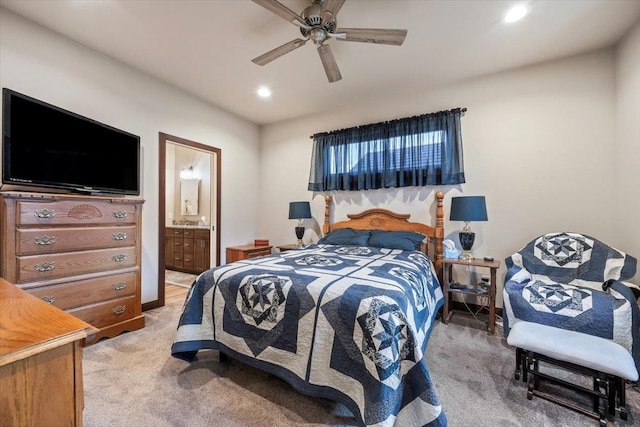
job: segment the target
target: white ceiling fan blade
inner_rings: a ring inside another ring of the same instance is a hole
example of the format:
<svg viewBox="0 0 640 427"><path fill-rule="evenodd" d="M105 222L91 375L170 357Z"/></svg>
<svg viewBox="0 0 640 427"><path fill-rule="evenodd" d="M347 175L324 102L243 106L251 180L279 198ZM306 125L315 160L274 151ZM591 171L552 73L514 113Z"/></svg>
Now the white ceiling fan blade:
<svg viewBox="0 0 640 427"><path fill-rule="evenodd" d="M252 1L286 20L297 25L307 27L303 19L297 14L285 6L280 3L276 0L252 0Z"/></svg>
<svg viewBox="0 0 640 427"><path fill-rule="evenodd" d="M280 57L302 46L306 43L308 39L302 39L298 38L289 42L251 60L258 65L263 66Z"/></svg>
<svg viewBox="0 0 640 427"><path fill-rule="evenodd" d="M379 29L357 28L340 28L331 36L343 41L348 41L383 44L396 45L402 45L406 37L407 33L407 29ZM345 37L341 35L345 33Z"/></svg>
<svg viewBox="0 0 640 427"><path fill-rule="evenodd" d="M342 79L339 69L329 45L324 45L319 46L318 50L325 72L330 83L337 81Z"/></svg>
<svg viewBox="0 0 640 427"><path fill-rule="evenodd" d="M325 25L327 21L329 21L332 16L334 19L344 4L345 0L325 0L322 6L322 21L321 26Z"/></svg>

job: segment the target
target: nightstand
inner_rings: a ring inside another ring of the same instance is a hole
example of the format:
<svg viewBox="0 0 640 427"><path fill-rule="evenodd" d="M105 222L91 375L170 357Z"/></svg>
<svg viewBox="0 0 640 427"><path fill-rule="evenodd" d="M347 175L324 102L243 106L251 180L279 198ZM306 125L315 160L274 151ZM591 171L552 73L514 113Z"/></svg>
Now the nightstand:
<svg viewBox="0 0 640 427"><path fill-rule="evenodd" d="M489 313L487 325L488 334L494 334L495 330L495 306L496 284L496 273L500 265L500 261L486 261L483 259L473 259L471 262L458 259L443 259L443 290L445 301L443 309L442 322L447 324L454 312L450 308L452 293L460 293L466 295L470 295L480 297L488 297L488 305ZM475 288L451 288L452 280L452 270L454 265L468 266L480 268L485 268L490 270L490 278L488 293L481 293Z"/></svg>
<svg viewBox="0 0 640 427"><path fill-rule="evenodd" d="M242 245L244 246L227 247L226 252L226 262L229 263L237 261L271 254L272 246L264 246L246 245Z"/></svg>
<svg viewBox="0 0 640 427"><path fill-rule="evenodd" d="M287 245L283 245L277 246L280 252L284 252L295 249L301 248L305 247L303 246L300 247L296 244L285 244Z"/></svg>

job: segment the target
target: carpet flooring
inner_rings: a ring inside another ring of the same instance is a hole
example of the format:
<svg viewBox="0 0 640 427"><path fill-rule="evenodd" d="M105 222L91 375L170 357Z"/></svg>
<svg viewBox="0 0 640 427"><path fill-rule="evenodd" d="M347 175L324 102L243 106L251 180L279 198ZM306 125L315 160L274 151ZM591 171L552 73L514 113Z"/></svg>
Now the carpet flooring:
<svg viewBox="0 0 640 427"><path fill-rule="evenodd" d="M145 312L146 328L101 341L84 350L84 382L85 398L84 423L86 427L162 426L354 426L355 420L343 406L327 400L302 395L280 379L232 360L228 363L219 363L217 351L200 352L196 361L189 363L171 357L170 350L183 302L173 300L167 306ZM477 325L467 322L463 316L454 316L448 326L437 321L428 345L426 356L437 392L450 426L561 426L566 427L598 426L597 421L536 397L527 401L525 384L513 379L514 353L500 334L489 336ZM628 421L617 420L609 422L609 426L632 426L640 420L640 392L627 385L627 398L630 412Z"/></svg>

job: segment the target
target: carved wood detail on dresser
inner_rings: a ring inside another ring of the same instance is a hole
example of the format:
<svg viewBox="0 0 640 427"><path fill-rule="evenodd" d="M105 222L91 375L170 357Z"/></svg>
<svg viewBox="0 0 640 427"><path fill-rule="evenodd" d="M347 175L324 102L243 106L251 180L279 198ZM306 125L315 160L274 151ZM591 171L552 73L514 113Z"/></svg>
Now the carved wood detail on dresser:
<svg viewBox="0 0 640 427"><path fill-rule="evenodd" d="M1 247L0 276L24 290L100 329L95 338L111 337L144 327L144 317L141 310L141 214L143 200L130 198L15 192L0 193Z"/></svg>

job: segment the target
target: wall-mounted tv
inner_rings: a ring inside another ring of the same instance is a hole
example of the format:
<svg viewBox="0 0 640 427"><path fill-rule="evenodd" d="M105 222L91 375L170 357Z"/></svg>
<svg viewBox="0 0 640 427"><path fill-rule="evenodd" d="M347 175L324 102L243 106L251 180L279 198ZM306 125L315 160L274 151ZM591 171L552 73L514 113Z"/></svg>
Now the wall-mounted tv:
<svg viewBox="0 0 640 427"><path fill-rule="evenodd" d="M2 178L3 184L44 187L96 194L105 193L111 194L140 195L140 137L3 87L3 135Z"/></svg>

